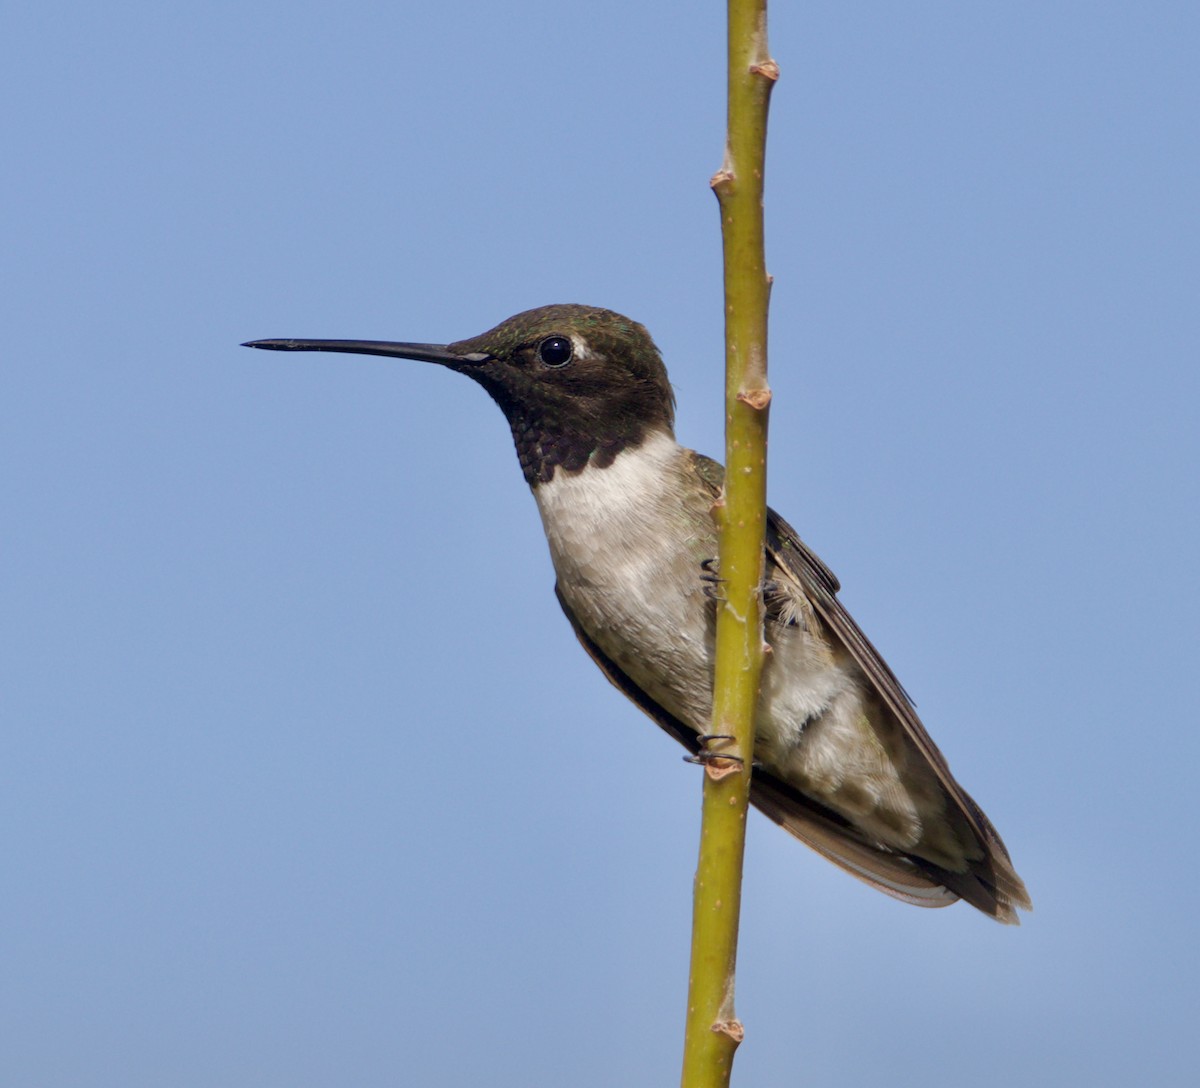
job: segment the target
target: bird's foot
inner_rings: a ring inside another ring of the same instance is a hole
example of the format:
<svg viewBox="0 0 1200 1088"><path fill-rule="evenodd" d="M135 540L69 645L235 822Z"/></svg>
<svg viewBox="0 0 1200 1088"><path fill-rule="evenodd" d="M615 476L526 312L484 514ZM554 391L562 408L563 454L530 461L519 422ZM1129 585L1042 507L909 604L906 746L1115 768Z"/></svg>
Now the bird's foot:
<svg viewBox="0 0 1200 1088"><path fill-rule="evenodd" d="M732 741L736 739L732 734L699 734L697 738L700 746L696 754L683 757L686 762L696 764L704 767L707 775L714 780L718 780L740 770L745 764L745 760L740 756L713 750L710 746L713 742Z"/></svg>
<svg viewBox="0 0 1200 1088"><path fill-rule="evenodd" d="M719 560L714 557L703 560L700 565L703 572L699 577L704 584L703 589L705 596L714 601L720 601L724 600L722 589L723 581L719 573Z"/></svg>

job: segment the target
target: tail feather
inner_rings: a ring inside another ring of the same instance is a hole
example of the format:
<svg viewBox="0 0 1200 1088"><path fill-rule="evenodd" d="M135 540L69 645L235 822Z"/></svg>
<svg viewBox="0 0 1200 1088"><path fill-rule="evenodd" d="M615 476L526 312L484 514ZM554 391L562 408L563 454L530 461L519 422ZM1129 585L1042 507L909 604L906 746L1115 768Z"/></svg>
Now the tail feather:
<svg viewBox="0 0 1200 1088"><path fill-rule="evenodd" d="M960 873L946 869L920 858L865 841L850 823L772 775L756 769L751 784L751 802L769 818L835 865L885 894L914 905L931 908L947 906L961 899L1004 924L1019 925L1018 908L1030 910L1032 906L1026 889L1013 868L1002 843L992 829L982 857Z"/></svg>

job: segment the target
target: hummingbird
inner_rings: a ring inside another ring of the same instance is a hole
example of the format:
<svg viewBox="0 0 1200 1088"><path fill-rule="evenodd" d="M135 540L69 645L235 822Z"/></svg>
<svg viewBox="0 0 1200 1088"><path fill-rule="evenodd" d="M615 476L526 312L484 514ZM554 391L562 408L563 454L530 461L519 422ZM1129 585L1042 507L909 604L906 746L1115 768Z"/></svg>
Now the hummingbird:
<svg viewBox="0 0 1200 1088"><path fill-rule="evenodd" d="M367 340L266 339L245 344L259 349L366 354L438 364L472 379L487 391L508 420L520 466L540 512L556 577L556 596L580 643L612 684L695 757L703 758L711 730L718 540L713 508L723 492L723 467L677 442L674 431L674 395L661 354L643 325L607 309L564 303L524 311L477 336L445 345ZM889 896L923 907L942 907L961 899L1001 922L1015 924L1032 903L1000 837L981 809L959 785L898 680L838 599L839 581L773 509L767 517L763 593L766 644L750 790L751 804L826 859Z"/></svg>

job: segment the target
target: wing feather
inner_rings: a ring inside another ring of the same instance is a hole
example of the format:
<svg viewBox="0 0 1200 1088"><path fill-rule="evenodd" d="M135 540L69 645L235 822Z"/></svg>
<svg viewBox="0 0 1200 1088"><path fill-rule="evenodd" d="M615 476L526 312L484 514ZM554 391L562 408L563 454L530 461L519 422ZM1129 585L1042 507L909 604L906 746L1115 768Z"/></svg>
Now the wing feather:
<svg viewBox="0 0 1200 1088"><path fill-rule="evenodd" d="M769 818L844 871L894 898L923 907L944 907L958 900L960 896L946 887L945 882L902 855L861 840L845 820L767 772L756 769L751 782L751 802ZM580 624L556 585L556 596L581 645L608 680L659 726L694 755L701 749L696 731L675 717L650 697L597 646Z"/></svg>
<svg viewBox="0 0 1200 1088"><path fill-rule="evenodd" d="M767 550L777 569L786 573L797 583L836 640L849 652L876 692L901 725L912 743L936 774L950 802L955 805L983 848L984 858L973 864L970 873L956 873L930 866L942 874L956 893L1004 922L1017 922L1015 908L1032 909L1028 893L1013 867L1004 843L986 815L955 779L946 760L917 716L913 702L884 660L835 595L838 582L784 519L771 509L768 517Z"/></svg>

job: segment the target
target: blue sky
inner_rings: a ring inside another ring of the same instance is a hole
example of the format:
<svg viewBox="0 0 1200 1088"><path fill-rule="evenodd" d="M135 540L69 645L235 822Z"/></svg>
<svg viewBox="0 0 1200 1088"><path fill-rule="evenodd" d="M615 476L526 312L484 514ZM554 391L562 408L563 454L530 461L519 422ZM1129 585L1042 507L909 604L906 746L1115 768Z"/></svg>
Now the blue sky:
<svg viewBox="0 0 1200 1088"><path fill-rule="evenodd" d="M454 341L529 306L568 301L610 306L649 325L675 380L683 442L721 452L721 248L710 177L723 147L723 8L631 3L82 5L49 1L6 18L0 488L1 1063L12 1086L652 1085L678 1078L700 782L677 748L595 674L558 611L541 531L500 415L479 389L438 368L368 358L251 354L238 342L272 335ZM1036 906L1018 931L963 908L919 912L867 890L757 818L750 825L737 1009L749 1031L734 1070L737 1084L918 1086L945 1075L977 1085L1193 1085L1198 1075L1196 933L1198 286L1197 7L1153 4L777 4L770 39L783 74L773 100L767 186L768 263L773 274L771 500L842 578L844 600L899 674L958 776L1000 827Z"/></svg>

